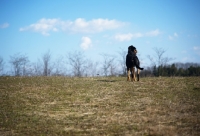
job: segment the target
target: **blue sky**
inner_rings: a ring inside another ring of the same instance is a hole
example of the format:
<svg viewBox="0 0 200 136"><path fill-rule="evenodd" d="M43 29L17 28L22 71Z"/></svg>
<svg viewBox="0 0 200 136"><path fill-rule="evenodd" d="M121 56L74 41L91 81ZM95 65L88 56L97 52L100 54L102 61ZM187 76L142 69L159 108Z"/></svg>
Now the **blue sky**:
<svg viewBox="0 0 200 136"><path fill-rule="evenodd" d="M101 61L102 54L118 55L118 51L123 50L127 50L128 45L134 45L138 50L142 65L146 66L150 65L147 55L153 55L154 52L152 48L156 47L166 49L165 57L175 58L174 62L195 62L200 63L200 0L56 0L0 0L0 55L8 65L10 57L11 56L17 53L26 54L32 62L40 58L43 54L49 50L54 58L61 55L65 56L69 52L80 51L84 53L86 57L96 61Z"/></svg>

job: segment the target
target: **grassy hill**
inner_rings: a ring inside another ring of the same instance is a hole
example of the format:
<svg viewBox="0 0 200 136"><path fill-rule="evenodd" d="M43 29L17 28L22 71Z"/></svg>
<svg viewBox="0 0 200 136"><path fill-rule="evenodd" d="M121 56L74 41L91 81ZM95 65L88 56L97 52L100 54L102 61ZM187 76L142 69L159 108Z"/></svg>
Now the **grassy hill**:
<svg viewBox="0 0 200 136"><path fill-rule="evenodd" d="M90 135L94 136L99 135L157 135L191 135L195 136L200 135L200 77L180 77L172 78L168 77L150 78L141 78L141 82L127 82L125 77L107 77L85 78L51 77L0 77L0 135L15 135L20 136L37 135L41 136L46 135Z"/></svg>

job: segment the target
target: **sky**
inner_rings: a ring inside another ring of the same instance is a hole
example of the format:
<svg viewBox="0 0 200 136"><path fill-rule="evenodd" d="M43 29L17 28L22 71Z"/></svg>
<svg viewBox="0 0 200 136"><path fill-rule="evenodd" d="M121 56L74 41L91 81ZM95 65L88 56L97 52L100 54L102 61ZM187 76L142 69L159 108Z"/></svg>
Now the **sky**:
<svg viewBox="0 0 200 136"><path fill-rule="evenodd" d="M166 50L164 57L174 58L173 62L180 62L184 63L189 62L200 63L200 0L27 0L0 0L0 55L8 65L10 57L17 53L26 54L32 62L37 61L45 52L50 51L53 58L60 56L66 56L69 52L73 52L77 51L83 53L88 58L95 61L101 61L103 54L113 55L118 59L120 51L127 51L128 46L132 45L136 47L138 51L138 55L144 67L150 65L147 55L154 57L154 52L153 48L161 48Z"/></svg>

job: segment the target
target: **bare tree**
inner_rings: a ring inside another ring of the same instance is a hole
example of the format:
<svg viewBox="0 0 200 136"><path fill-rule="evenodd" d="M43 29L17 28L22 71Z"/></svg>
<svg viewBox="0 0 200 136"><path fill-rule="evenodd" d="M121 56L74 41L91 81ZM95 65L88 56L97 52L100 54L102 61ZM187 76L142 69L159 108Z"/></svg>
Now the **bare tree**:
<svg viewBox="0 0 200 136"><path fill-rule="evenodd" d="M152 64L152 70L154 74L155 75L160 76L160 75L162 71L162 67L167 65L167 63L168 63L173 60L174 60L173 58L165 57L164 56L165 52L166 54L166 50L162 48L155 48L157 47L153 48L153 49L155 52L155 53L153 57L149 55L147 56L151 62Z"/></svg>
<svg viewBox="0 0 200 136"><path fill-rule="evenodd" d="M38 61L32 64L32 75L37 76L43 75L42 63L39 58Z"/></svg>
<svg viewBox="0 0 200 136"><path fill-rule="evenodd" d="M84 75L85 70L84 70L86 67L86 62L84 54L81 52L74 51L76 52L72 53L69 53L67 54L68 60L69 65L72 67L72 71L74 76L80 77Z"/></svg>
<svg viewBox="0 0 200 136"><path fill-rule="evenodd" d="M65 68L64 57L62 56L58 56L55 61L54 64L54 70L53 75L58 76L65 75L66 71L65 73Z"/></svg>
<svg viewBox="0 0 200 136"><path fill-rule="evenodd" d="M0 57L0 75L2 75L3 71L4 64L3 59L4 58Z"/></svg>
<svg viewBox="0 0 200 136"><path fill-rule="evenodd" d="M152 49L155 51L155 52L154 56L150 56L150 55L147 56L151 62L153 66L163 66L170 62L170 61L175 60L173 58L165 57L164 56L165 52L166 54L166 50L162 48L158 48L156 47Z"/></svg>
<svg viewBox="0 0 200 136"><path fill-rule="evenodd" d="M87 60L86 62L85 71L84 75L87 76L92 76L93 77L99 74L98 68L99 64L99 62L94 62L91 60Z"/></svg>
<svg viewBox="0 0 200 136"><path fill-rule="evenodd" d="M117 69L116 65L114 61L116 59L112 58L113 59L110 63L110 75L113 76L117 74Z"/></svg>
<svg viewBox="0 0 200 136"><path fill-rule="evenodd" d="M48 51L42 56L43 66L43 75L46 76L50 75L52 69L50 68L50 64L51 56L50 51Z"/></svg>
<svg viewBox="0 0 200 136"><path fill-rule="evenodd" d="M114 75L115 73L116 68L114 62L115 58L112 56L106 54L102 54L103 58L104 58L103 63L103 72L105 76L108 76L110 74L110 75ZM110 70L110 73L109 72Z"/></svg>
<svg viewBox="0 0 200 136"><path fill-rule="evenodd" d="M122 75L126 75L126 70L127 72L126 67L126 59L127 51L126 51L122 49L118 52L120 56L120 60L119 60L122 70Z"/></svg>
<svg viewBox="0 0 200 136"><path fill-rule="evenodd" d="M22 55L19 53L17 54L13 55L15 56L10 56L10 62L13 66L14 70L14 75L17 76L23 75L24 77L26 74L27 67L26 69L26 67L29 61L28 57L26 55Z"/></svg>

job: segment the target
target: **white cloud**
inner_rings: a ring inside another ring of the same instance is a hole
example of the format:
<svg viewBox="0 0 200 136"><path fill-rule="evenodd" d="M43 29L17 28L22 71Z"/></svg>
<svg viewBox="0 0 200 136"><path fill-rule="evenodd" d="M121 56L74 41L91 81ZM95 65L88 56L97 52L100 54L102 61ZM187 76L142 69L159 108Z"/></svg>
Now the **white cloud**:
<svg viewBox="0 0 200 136"><path fill-rule="evenodd" d="M200 50L200 47L196 46L195 46L192 48L196 51Z"/></svg>
<svg viewBox="0 0 200 136"><path fill-rule="evenodd" d="M82 37L81 42L81 44L80 45L83 50L87 50L88 48L92 46L92 40L88 37Z"/></svg>
<svg viewBox="0 0 200 136"><path fill-rule="evenodd" d="M174 37L178 37L178 34L176 33L174 33Z"/></svg>
<svg viewBox="0 0 200 136"><path fill-rule="evenodd" d="M143 37L143 34L141 33L134 33L132 37L133 38L138 38Z"/></svg>
<svg viewBox="0 0 200 136"><path fill-rule="evenodd" d="M9 24L7 23L3 23L5 24L0 24L0 27L1 29L9 27Z"/></svg>
<svg viewBox="0 0 200 136"><path fill-rule="evenodd" d="M113 37L117 40L120 41L129 41L133 38L139 38L143 36L141 33L137 33L133 34L132 33L128 33L126 34L117 34Z"/></svg>
<svg viewBox="0 0 200 136"><path fill-rule="evenodd" d="M200 46L194 46L193 49L199 56L200 54Z"/></svg>
<svg viewBox="0 0 200 136"><path fill-rule="evenodd" d="M170 35L168 36L169 40L173 40L174 39L173 36Z"/></svg>
<svg viewBox="0 0 200 136"><path fill-rule="evenodd" d="M52 30L54 32L59 31L63 31L71 33L95 33L113 29L116 29L126 24L125 23L116 20L100 19L102 18L86 21L85 19L81 18L79 18L73 21L65 21L58 19L47 19L43 18L37 22L28 26L20 28L20 31L31 31L38 32L44 35L49 35Z"/></svg>
<svg viewBox="0 0 200 136"><path fill-rule="evenodd" d="M178 34L175 32L172 36L170 35L168 36L169 40L173 40L178 37Z"/></svg>
<svg viewBox="0 0 200 136"><path fill-rule="evenodd" d="M90 21L86 21L85 19L79 18L77 19L73 22L72 23L70 26L72 32L90 33L94 33L103 31L107 30L114 29L118 28L124 25L124 23L114 20L103 19L99 18L101 19L94 19Z"/></svg>
<svg viewBox="0 0 200 136"><path fill-rule="evenodd" d="M191 60L192 59L188 57L184 57L183 59L182 57L182 62L190 62Z"/></svg>
<svg viewBox="0 0 200 136"><path fill-rule="evenodd" d="M137 33L133 33L121 34L117 34L114 36L114 40L115 39L118 41L129 41L134 38L148 37L152 37L157 36L162 33L157 29L149 32L144 33L144 34L139 32Z"/></svg>
<svg viewBox="0 0 200 136"><path fill-rule="evenodd" d="M49 34L49 32L53 31L55 32L59 30L59 26L61 22L59 19L48 19L42 18L44 19L39 20L37 23L29 25L29 26L24 27L20 28L20 31L29 31L38 32L46 36L50 35Z"/></svg>
<svg viewBox="0 0 200 136"><path fill-rule="evenodd" d="M157 36L162 33L158 30L160 29L157 29L146 33L146 36Z"/></svg>

